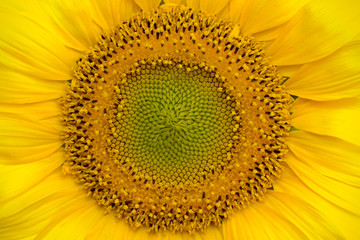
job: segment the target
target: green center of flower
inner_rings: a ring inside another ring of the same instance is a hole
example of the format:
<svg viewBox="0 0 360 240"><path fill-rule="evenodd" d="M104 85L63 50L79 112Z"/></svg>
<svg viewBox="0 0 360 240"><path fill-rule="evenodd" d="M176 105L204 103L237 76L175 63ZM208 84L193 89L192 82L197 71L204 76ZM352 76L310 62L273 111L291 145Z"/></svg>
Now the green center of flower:
<svg viewBox="0 0 360 240"><path fill-rule="evenodd" d="M116 86L121 106L114 119L116 126L114 130L116 147L119 151L118 161L128 159L141 177L149 176L157 179L159 183L168 184L174 184L200 181L202 174L216 168L219 162L225 163L227 159L226 153L231 151L231 146L239 124L233 119L231 111L236 111L234 98L224 92L224 83L215 79L215 74L211 74L201 69L189 71L179 62L166 67L157 65L153 68L150 64L141 65L139 74L129 75L124 83Z"/></svg>
<svg viewBox="0 0 360 240"><path fill-rule="evenodd" d="M211 225L218 225L234 212L253 202L259 201L281 171L283 158L287 150L284 138L290 129L289 110L290 97L282 88L281 84L284 80L266 58L261 44L248 37L238 35L232 25L209 16L180 7L173 9L161 9L151 14L139 14L116 27L112 32L102 35L97 45L78 61L74 76L63 99L64 131L66 158L63 167L65 173L72 174L88 193L106 212L126 221L133 227L145 227L151 230L191 231L202 230Z"/></svg>

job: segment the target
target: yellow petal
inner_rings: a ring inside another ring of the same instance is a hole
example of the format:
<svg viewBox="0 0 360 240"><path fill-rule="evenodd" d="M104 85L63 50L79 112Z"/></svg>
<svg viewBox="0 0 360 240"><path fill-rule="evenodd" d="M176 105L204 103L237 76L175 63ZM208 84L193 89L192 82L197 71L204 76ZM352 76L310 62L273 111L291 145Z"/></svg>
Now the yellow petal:
<svg viewBox="0 0 360 240"><path fill-rule="evenodd" d="M197 11L198 11L202 10L200 8L200 0L186 0L186 6L188 6L188 7L193 9Z"/></svg>
<svg viewBox="0 0 360 240"><path fill-rule="evenodd" d="M209 226L203 233L201 232L197 232L201 237L201 239L206 240L220 240L225 239L223 235L223 230L221 226ZM189 237L187 238L183 238L186 239L192 239Z"/></svg>
<svg viewBox="0 0 360 240"><path fill-rule="evenodd" d="M23 140L19 136L14 138L8 138L12 141L10 142L5 141L0 138L0 164L7 164L11 165L16 164L24 164L37 161L45 158L51 155L61 147L62 142L58 142L48 143L46 139L35 139L37 138Z"/></svg>
<svg viewBox="0 0 360 240"><path fill-rule="evenodd" d="M245 34L250 35L274 28L278 26L283 24L288 21L297 13L299 9L305 5L308 1L280 0L274 0L270 1L266 0L238 0L230 2L230 7L232 14L231 20L236 24L240 24L241 32Z"/></svg>
<svg viewBox="0 0 360 240"><path fill-rule="evenodd" d="M221 19L225 21L230 21L230 13L231 9L230 6L231 0L227 1L227 4L224 5L221 10L216 13L216 17L219 19ZM217 11L211 10L215 12Z"/></svg>
<svg viewBox="0 0 360 240"><path fill-rule="evenodd" d="M2 73L0 77L1 82L0 89L1 93L0 98L0 103L16 103L18 104L31 103L57 99L64 93L64 89L65 85L63 81L50 81L38 79L13 72L9 72L7 71Z"/></svg>
<svg viewBox="0 0 360 240"><path fill-rule="evenodd" d="M285 167L284 171L281 176L274 184L274 190L268 191L263 202L258 203L254 203L240 211L224 222L224 234L225 239L305 239L345 239L343 233L348 237L349 230L355 230L354 226L359 220L350 215L345 211L333 206L327 202L327 204L322 204L327 201L322 199L317 195L308 189L289 168ZM351 227L342 225L340 220L335 217L340 217L344 220L348 220Z"/></svg>
<svg viewBox="0 0 360 240"><path fill-rule="evenodd" d="M236 215L224 222L224 229L225 239L275 239L335 239L341 239L341 235L332 224L321 215L309 204L300 198L284 193L283 192L270 192L262 203L254 203L237 213Z"/></svg>
<svg viewBox="0 0 360 240"><path fill-rule="evenodd" d="M196 10L208 13L215 15L220 13L225 7L229 2L229 0L220 1L214 0L186 0L186 4L188 7L193 9Z"/></svg>
<svg viewBox="0 0 360 240"><path fill-rule="evenodd" d="M284 76L291 78L294 74L298 72L302 65L290 65L288 66L279 66L278 69L280 73ZM287 85L285 84L284 84L285 86Z"/></svg>
<svg viewBox="0 0 360 240"><path fill-rule="evenodd" d="M52 239L56 240L69 239L84 239L90 230L99 223L104 214L101 208L97 205L93 199L88 199L84 193L84 196L80 197L68 204L67 208L63 208L61 212L59 208L58 210L51 220L43 230L37 235L37 239Z"/></svg>
<svg viewBox="0 0 360 240"><path fill-rule="evenodd" d="M161 0L135 0L135 2L143 11L148 12L152 11L158 8L160 4Z"/></svg>
<svg viewBox="0 0 360 240"><path fill-rule="evenodd" d="M167 4L173 4L178 5L183 4L181 5L186 5L186 0L164 0L164 3Z"/></svg>
<svg viewBox="0 0 360 240"><path fill-rule="evenodd" d="M300 131L291 131L288 140L288 146L292 152L302 163L317 171L317 173L339 182L357 187L360 187L360 147L346 142L337 138ZM289 163L290 167L292 164L290 161Z"/></svg>
<svg viewBox="0 0 360 240"><path fill-rule="evenodd" d="M115 26L121 22L126 21L130 17L136 13L140 12L140 7L132 0L122 0L118 1L114 0L96 0L89 3L92 6L88 7L92 14L92 17L97 24L105 31L111 30Z"/></svg>
<svg viewBox="0 0 360 240"><path fill-rule="evenodd" d="M347 45L337 51L331 55L318 61L306 64L286 82L287 91L292 94L304 98L321 101L328 100L333 100L348 97L356 97L360 96L360 70L359 66L360 60L360 40Z"/></svg>
<svg viewBox="0 0 360 240"><path fill-rule="evenodd" d="M69 63L72 64L86 51L95 44L100 37L101 31L108 31L117 24L127 19L131 16L140 11L139 7L133 0L123 0L119 1L111 0L102 1L98 0L90 1L55 1L25 2L21 14L26 16L33 24L30 28L40 32L36 35L42 36L43 35L52 40L55 44L61 44L67 47L66 49L70 54L58 47L54 47L55 54L69 56L74 55ZM23 31L25 35L35 39L29 31ZM43 27L37 30L36 26Z"/></svg>
<svg viewBox="0 0 360 240"><path fill-rule="evenodd" d="M263 41L265 44L265 46L270 45L278 36L281 32L285 24L283 24L278 26L264 31L258 32L253 34L253 37L258 41Z"/></svg>
<svg viewBox="0 0 360 240"><path fill-rule="evenodd" d="M229 2L229 0L220 1L214 0L200 0L200 10L204 12L210 13L216 15L222 11Z"/></svg>
<svg viewBox="0 0 360 240"><path fill-rule="evenodd" d="M320 196L315 192L308 188L290 168L286 167L283 172L280 179L274 184L274 195L276 194L275 192L284 192L300 199L308 204L309 204L329 222L333 223L337 229L339 229L343 236L338 239L359 239L360 235L358 228L360 221L359 216L338 207L330 202L326 199ZM288 160L290 163L295 155L289 154L288 156ZM324 239L329 239L327 238L321 238Z"/></svg>
<svg viewBox="0 0 360 240"><path fill-rule="evenodd" d="M285 216L287 220L289 225L292 224L294 225L304 233L307 239L344 239L343 235L335 225L330 221L310 203L290 193L273 192L266 197L265 204ZM303 239L305 238L297 238L299 239Z"/></svg>
<svg viewBox="0 0 360 240"><path fill-rule="evenodd" d="M54 153L63 144L61 139L59 130L52 126L27 119L15 114L7 113L1 113L0 124L0 162L4 164L21 164L36 161L44 158Z"/></svg>
<svg viewBox="0 0 360 240"><path fill-rule="evenodd" d="M91 4L90 2L74 1L54 1L48 2L44 1L35 6L29 14L35 21L43 21L45 25L58 37L58 42L60 42L72 49L76 51L80 51L77 58L84 54L82 53L89 50L87 49L94 45L99 38L102 30L100 25L94 23L95 21L92 17ZM42 16L40 18L36 16L36 15Z"/></svg>
<svg viewBox="0 0 360 240"><path fill-rule="evenodd" d="M44 102L23 104L0 103L0 112L13 113L32 120L36 121L40 121L49 118L53 117L58 116L61 114L61 110L59 105L60 104L55 101L48 101Z"/></svg>
<svg viewBox="0 0 360 240"><path fill-rule="evenodd" d="M306 159L306 155L301 155L298 150L296 152L299 157L291 157L291 161L287 161L290 167L308 187L325 199L342 208L348 211L360 216L360 203L359 205L360 194L359 177L358 180L357 186L352 186L347 183L344 183L345 179L340 180L334 179L325 175L321 174L318 170L313 164L309 164ZM338 179L340 176L337 176Z"/></svg>
<svg viewBox="0 0 360 240"><path fill-rule="evenodd" d="M314 133L336 137L357 145L360 145L360 129L358 126L358 120L360 117L360 100L355 98L351 98L349 99L336 100L334 101L320 102L302 99L297 99L292 107L293 114L292 115L292 125L299 129Z"/></svg>
<svg viewBox="0 0 360 240"><path fill-rule="evenodd" d="M244 15L245 7L248 2L247 0L232 0L234 1L230 1L230 11L229 13L230 19L234 24L239 25L239 24L244 22L244 20L243 19L248 17L249 16ZM246 12L249 14L250 14L250 12Z"/></svg>
<svg viewBox="0 0 360 240"><path fill-rule="evenodd" d="M0 215L0 221L1 225L0 230L0 239L22 239L27 237L33 240L39 232L44 228L49 220L48 218L52 216L59 206L70 199L73 195L68 195L67 197L56 195L55 194L50 197L43 197L43 199L36 202L26 208L22 208L16 209L18 213L12 214L14 215L4 217L2 213ZM23 204L27 202L27 199L23 199Z"/></svg>
<svg viewBox="0 0 360 240"><path fill-rule="evenodd" d="M24 192L40 182L42 180L50 174L56 169L60 167L64 160L64 152L58 151L43 159L29 163L25 164L11 165L0 165L0 176L1 188L0 199L3 201L10 199L15 196Z"/></svg>
<svg viewBox="0 0 360 240"><path fill-rule="evenodd" d="M99 220L95 226L89 230L85 238L87 240L93 240L124 239L131 239L127 237L130 235L128 233L129 231L133 231L123 220L117 221L113 215L103 215ZM145 231L146 232L145 237L140 239L146 239L147 232ZM100 208L96 210L100 211Z"/></svg>
<svg viewBox="0 0 360 240"><path fill-rule="evenodd" d="M45 21L33 22L26 14L29 12L16 12L12 11L8 13L0 13L1 22L0 29L2 33L0 37L0 66L6 67L8 71L12 70L21 73L40 79L57 80L66 80L70 78L72 72L71 67L79 54L67 48L58 40L58 35L45 25Z"/></svg>
<svg viewBox="0 0 360 240"><path fill-rule="evenodd" d="M241 210L233 216L224 222L223 226L225 238L230 240L245 239L253 240L260 239L304 239L305 235L302 231L293 224L286 219L286 216L282 215L281 212L274 211L273 209L268 207L263 204L257 204L256 202L254 206L250 206L246 208Z"/></svg>
<svg viewBox="0 0 360 240"><path fill-rule="evenodd" d="M74 182L73 178L66 176L62 176L60 169L59 170L50 175L24 193L17 196L8 201L0 201L0 239L19 239L36 234L44 227L55 214L69 208L67 204L71 201L75 201L79 196L78 186ZM83 195L82 191L80 195Z"/></svg>
<svg viewBox="0 0 360 240"><path fill-rule="evenodd" d="M95 44L100 37L101 31L109 31L117 24L127 19L141 10L132 0L123 0L119 1L111 0L102 1L98 0L93 1L87 1L83 2L79 1L56 1L42 2L37 7L33 9L32 15L39 14L48 25L48 28L52 30L57 34L59 38L58 40L68 47L77 51L81 51L79 57L86 51ZM45 12L47 14L42 14L41 12Z"/></svg>
<svg viewBox="0 0 360 240"><path fill-rule="evenodd" d="M269 48L268 53L272 58L275 65L286 65L301 64L318 60L332 53L353 39L360 32L360 2L348 0L342 1L330 0L325 3L320 0L314 0L309 3L297 14L294 17L283 30L283 31Z"/></svg>

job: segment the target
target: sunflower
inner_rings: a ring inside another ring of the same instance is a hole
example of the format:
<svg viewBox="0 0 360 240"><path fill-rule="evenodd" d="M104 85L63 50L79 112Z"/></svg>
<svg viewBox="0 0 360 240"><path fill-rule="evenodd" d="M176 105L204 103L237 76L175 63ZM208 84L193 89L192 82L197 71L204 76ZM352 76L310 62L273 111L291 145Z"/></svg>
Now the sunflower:
<svg viewBox="0 0 360 240"><path fill-rule="evenodd" d="M0 49L1 54L0 173L1 182L0 201L0 239L359 239L360 211L360 131L357 125L360 114L360 4L356 1L341 1L229 0L223 1L177 0L167 1L149 0L95 1L6 1L2 3Z"/></svg>

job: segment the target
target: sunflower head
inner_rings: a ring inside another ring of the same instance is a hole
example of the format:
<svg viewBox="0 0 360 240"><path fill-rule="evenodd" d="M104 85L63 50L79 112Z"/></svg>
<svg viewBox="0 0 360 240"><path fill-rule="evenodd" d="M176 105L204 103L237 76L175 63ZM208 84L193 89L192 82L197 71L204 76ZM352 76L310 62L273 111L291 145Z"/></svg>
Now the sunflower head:
<svg viewBox="0 0 360 240"><path fill-rule="evenodd" d="M290 129L289 114L290 97L281 86L284 79L268 61L261 44L246 36L234 36L234 27L229 23L184 7L160 9L152 13L141 13L114 28L110 33L103 33L97 45L77 62L77 68L74 74L75 79L68 83L67 93L63 100L66 160L64 166L100 205L117 217L126 219L130 225L137 227L143 226L154 230L191 231L203 229L212 224L218 225L232 213L255 201L260 201L274 179L281 171L283 159L287 149L284 139Z"/></svg>

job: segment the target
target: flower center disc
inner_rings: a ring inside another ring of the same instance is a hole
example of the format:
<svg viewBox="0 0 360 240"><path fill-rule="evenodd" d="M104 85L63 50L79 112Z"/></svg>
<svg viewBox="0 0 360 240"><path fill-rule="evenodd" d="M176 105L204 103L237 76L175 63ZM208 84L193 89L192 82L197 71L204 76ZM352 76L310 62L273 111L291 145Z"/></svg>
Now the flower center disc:
<svg viewBox="0 0 360 240"><path fill-rule="evenodd" d="M114 123L113 133L115 148L117 151L116 158L119 162L128 161L137 176L143 179L155 179L158 185L167 186L177 186L181 184L196 184L205 178L208 172L217 170L219 164L227 165L227 153L231 154L235 142L233 138L239 134L239 125L240 117L237 122L231 112L239 114L234 99L223 91L224 83L215 78L215 73L207 72L203 68L185 65L179 62L169 62L158 58L157 62L147 63L137 68L141 70L134 74L128 74L124 81L115 86L118 100L112 108L116 110L110 120Z"/></svg>
<svg viewBox="0 0 360 240"><path fill-rule="evenodd" d="M64 116L66 159L63 166L64 171L72 174L94 199L110 213L136 227L142 226L154 230L191 231L203 229L212 224L218 225L234 211L254 201L259 201L281 170L281 164L287 148L283 141L290 127L288 122L290 97L282 89L281 84L284 80L268 62L260 44L247 37L236 36L231 24L216 20L212 17L183 8L178 7L149 14L141 13L117 27L110 33L102 36L97 45L84 57L80 59L73 79L69 84L66 96L62 99Z"/></svg>

